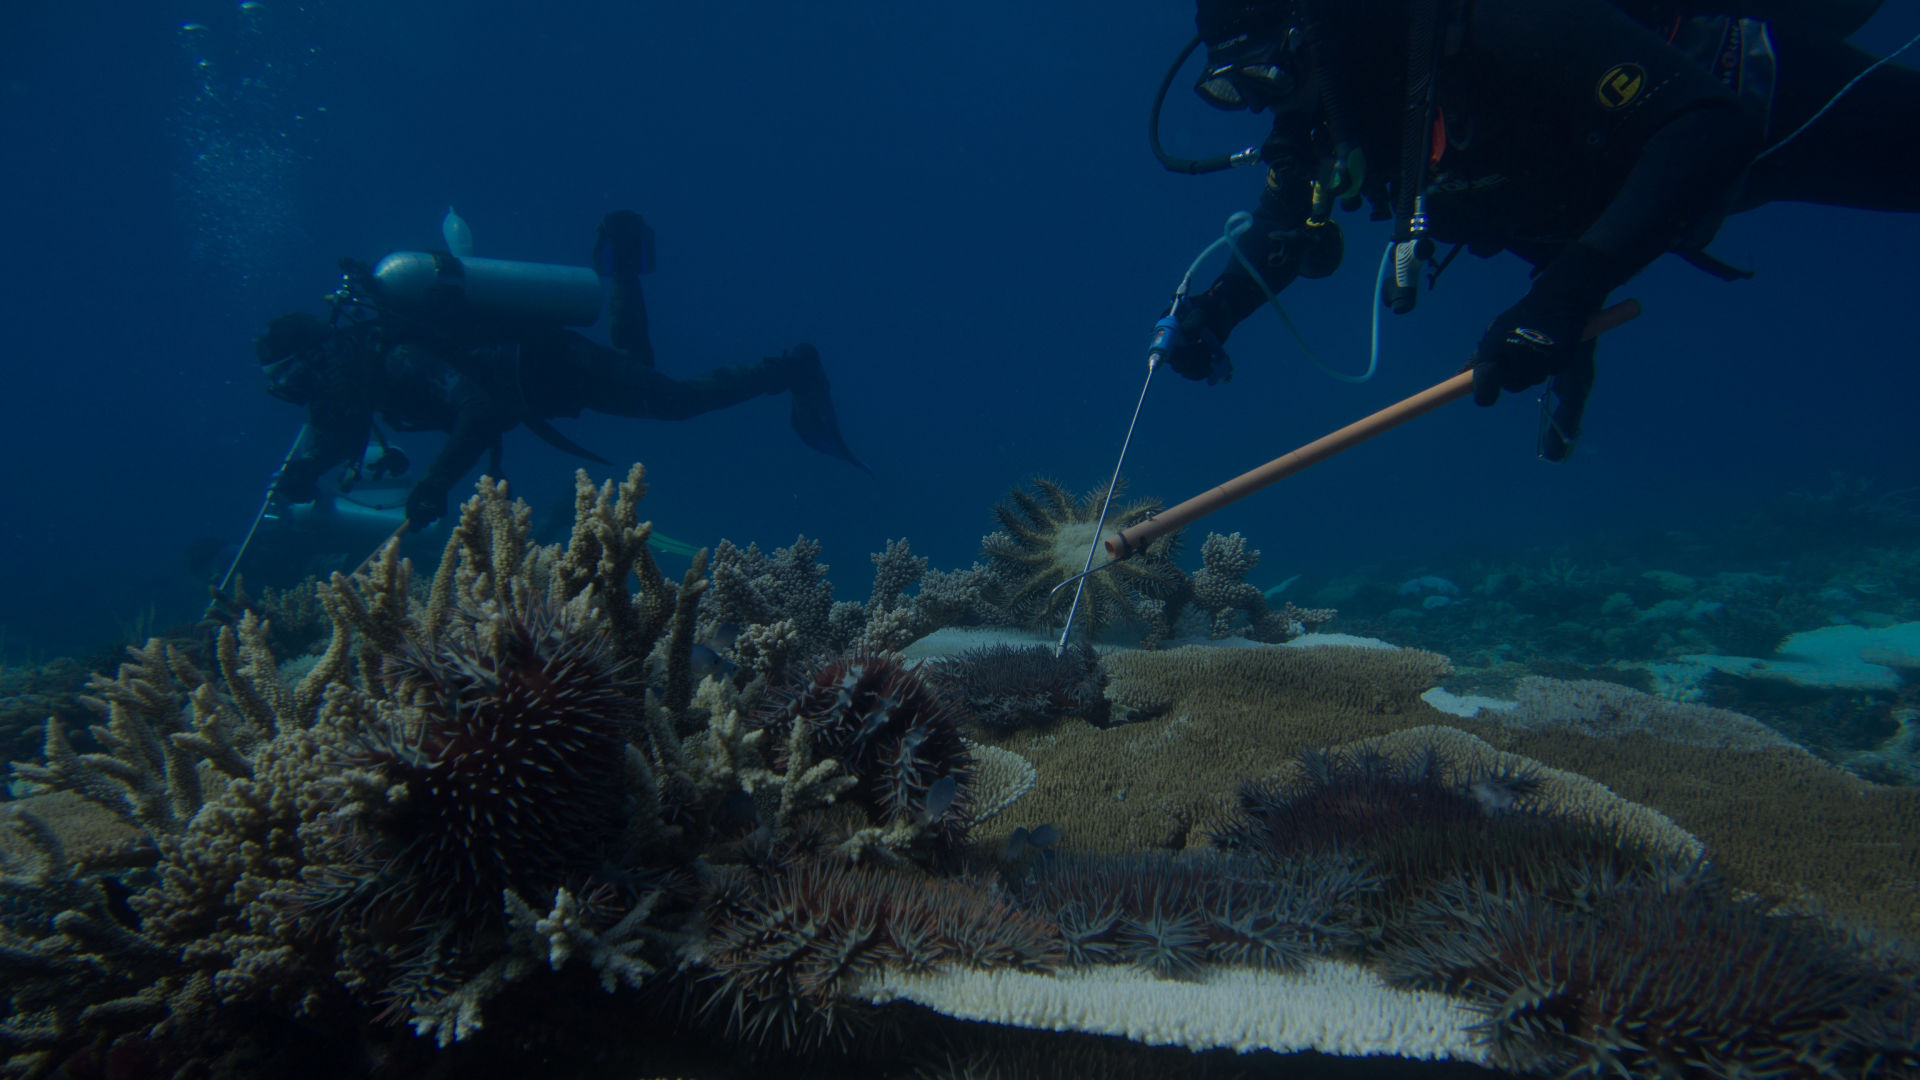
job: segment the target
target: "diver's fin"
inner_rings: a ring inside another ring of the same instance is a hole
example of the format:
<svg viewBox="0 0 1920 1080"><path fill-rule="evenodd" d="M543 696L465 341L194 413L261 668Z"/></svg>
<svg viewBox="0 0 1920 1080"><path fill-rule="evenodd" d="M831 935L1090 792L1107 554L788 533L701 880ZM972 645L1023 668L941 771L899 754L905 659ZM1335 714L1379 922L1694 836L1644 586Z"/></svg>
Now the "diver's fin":
<svg viewBox="0 0 1920 1080"><path fill-rule="evenodd" d="M847 446L840 432L831 398L826 387L822 386L798 388L792 390L791 423L796 433L807 446L819 452L848 462L873 477L873 471L857 458Z"/></svg>
<svg viewBox="0 0 1920 1080"><path fill-rule="evenodd" d="M602 277L650 274L655 270L654 232L637 213L626 209L607 213L598 229L592 255L594 270Z"/></svg>
<svg viewBox="0 0 1920 1080"><path fill-rule="evenodd" d="M567 453L598 464L611 465L611 462L576 443L555 428L547 420L536 418L526 418L524 422L527 428L548 444Z"/></svg>

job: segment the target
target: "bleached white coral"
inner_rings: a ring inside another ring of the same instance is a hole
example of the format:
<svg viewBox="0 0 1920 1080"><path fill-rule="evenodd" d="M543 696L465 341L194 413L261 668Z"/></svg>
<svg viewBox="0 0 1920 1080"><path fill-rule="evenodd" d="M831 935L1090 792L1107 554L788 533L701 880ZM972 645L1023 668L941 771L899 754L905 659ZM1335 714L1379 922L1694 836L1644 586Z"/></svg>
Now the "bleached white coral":
<svg viewBox="0 0 1920 1080"><path fill-rule="evenodd" d="M1181 1046L1197 1052L1225 1047L1240 1052L1267 1050L1284 1053L1311 1050L1343 1056L1377 1055L1486 1062L1469 1029L1482 1018L1462 1004L1439 993L1388 988L1369 969L1341 961L1321 960L1295 975L1231 967L1212 968L1196 981L1170 981L1120 966L1068 969L1057 976L1002 970L957 969L919 975L884 969L859 984L853 996L877 1004L908 1000L950 1017L1033 1029L1117 1035L1147 1044Z"/></svg>

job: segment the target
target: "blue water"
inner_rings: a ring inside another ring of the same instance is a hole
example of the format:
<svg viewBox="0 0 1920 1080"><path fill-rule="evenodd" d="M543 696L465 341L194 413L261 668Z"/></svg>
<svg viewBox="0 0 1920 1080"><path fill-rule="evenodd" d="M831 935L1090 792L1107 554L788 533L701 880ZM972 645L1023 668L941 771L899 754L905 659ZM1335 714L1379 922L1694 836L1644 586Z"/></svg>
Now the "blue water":
<svg viewBox="0 0 1920 1080"><path fill-rule="evenodd" d="M0 460L0 622L15 660L95 645L151 604L160 623L191 616L202 596L181 555L196 536L239 536L302 416L262 393L250 339L268 316L295 306L318 311L338 257L438 245L441 213L453 203L474 227L479 255L582 263L604 210L637 208L658 231L660 271L646 281L661 368L682 376L816 342L832 376L847 438L878 478L801 449L774 398L675 425L591 416L559 426L614 461L644 460L656 483L645 512L685 541L821 539L843 593L865 594L868 553L903 535L939 566L968 565L1004 491L1038 473L1084 488L1105 481L1143 374L1143 340L1183 266L1261 184L1253 171L1190 179L1161 171L1144 140L1147 107L1164 66L1191 32L1190 5L1126 0L1053 4L699 4L434 2L87 3L15 0L0 39L0 205L5 208ZM1727 286L1667 260L1631 286L1648 313L1608 342L1586 443L1567 467L1535 461L1531 401L1450 408L1218 515L1208 528L1245 531L1268 555L1257 577L1336 572L1365 559L1474 546L1495 552L1579 537L1712 522L1843 471L1895 488L1913 483L1920 374L1910 325L1920 221L1892 216L1783 205L1732 221L1717 248L1761 277ZM1411 317L1390 321L1381 377L1356 389L1312 372L1268 315L1234 336L1238 378L1213 389L1165 375L1149 399L1128 471L1136 492L1180 499L1453 372L1485 322L1525 288L1519 262L1463 259ZM1285 293L1301 329L1339 364L1362 366L1376 229L1349 219L1349 263L1338 277ZM1259 141L1261 120L1212 114L1178 91L1166 125L1176 150L1206 154ZM507 438L508 476L536 504L566 493L574 464L522 430ZM1884 52L1920 28L1920 4L1896 0L1858 40ZM433 441L415 435L405 445L425 462Z"/></svg>

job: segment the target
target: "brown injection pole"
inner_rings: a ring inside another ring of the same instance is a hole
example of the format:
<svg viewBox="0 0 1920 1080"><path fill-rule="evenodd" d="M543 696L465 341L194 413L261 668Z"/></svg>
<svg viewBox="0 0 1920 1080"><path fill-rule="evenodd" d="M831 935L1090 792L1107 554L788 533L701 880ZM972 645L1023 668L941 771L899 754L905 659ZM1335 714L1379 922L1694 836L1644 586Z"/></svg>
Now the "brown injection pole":
<svg viewBox="0 0 1920 1080"><path fill-rule="evenodd" d="M1104 541L1108 555L1117 560L1145 547L1155 539L1283 479L1472 392L1472 372L1463 371L1453 377L1317 439L1117 533ZM1642 310L1637 300L1626 300L1599 313L1587 325L1585 338L1596 337L1638 317Z"/></svg>

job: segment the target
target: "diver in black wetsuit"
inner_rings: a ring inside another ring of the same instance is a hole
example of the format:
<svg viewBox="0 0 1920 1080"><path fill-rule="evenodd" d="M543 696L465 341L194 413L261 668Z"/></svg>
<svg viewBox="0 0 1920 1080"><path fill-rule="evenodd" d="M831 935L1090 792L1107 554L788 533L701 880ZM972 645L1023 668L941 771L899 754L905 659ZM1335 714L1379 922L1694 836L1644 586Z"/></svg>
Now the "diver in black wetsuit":
<svg viewBox="0 0 1920 1080"><path fill-rule="evenodd" d="M1666 251L1726 278L1747 276L1704 252L1725 215L1779 199L1900 212L1920 209L1920 71L1888 64L1834 98L1877 59L1843 41L1881 5L1877 0L1199 0L1197 23L1208 64L1195 90L1217 108L1273 111L1274 125L1258 156L1268 167L1266 188L1239 247L1272 290L1337 270L1344 247L1331 209L1372 202L1376 219L1395 218L1398 260L1381 299L1399 312L1411 308L1423 261L1438 242L1485 257L1511 250L1536 268L1529 293L1493 319L1473 354L1474 397L1481 404L1553 379L1539 452L1557 462L1571 452L1594 375L1594 345L1580 334L1611 293ZM1181 343L1167 358L1184 376L1218 380L1232 371L1219 342L1267 299L1259 283L1237 261L1206 290L1180 304ZM1169 157L1155 133L1155 149L1170 169L1207 172L1221 165Z"/></svg>
<svg viewBox="0 0 1920 1080"><path fill-rule="evenodd" d="M502 435L521 423L561 449L601 462L554 429L547 421L588 410L638 418L680 420L774 393L792 393L791 424L807 446L862 468L841 437L817 349L806 343L755 364L725 367L682 381L655 372L640 281L650 233L637 214L618 210L602 220L594 263L610 287L609 349L565 327L520 319L509 323L457 305L433 318L403 317L384 311L369 319L338 325L303 311L276 316L254 343L271 395L308 408L309 437L304 451L286 464L275 489L277 497L299 504L316 498L316 480L335 463L361 461L378 415L397 430L444 430L448 440L406 499L407 522L417 529L444 515L447 493L486 451L491 454L490 471L499 472ZM363 266L346 261L348 276L379 311L380 287Z"/></svg>

